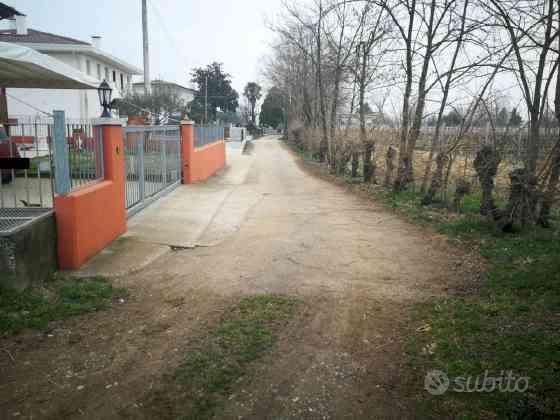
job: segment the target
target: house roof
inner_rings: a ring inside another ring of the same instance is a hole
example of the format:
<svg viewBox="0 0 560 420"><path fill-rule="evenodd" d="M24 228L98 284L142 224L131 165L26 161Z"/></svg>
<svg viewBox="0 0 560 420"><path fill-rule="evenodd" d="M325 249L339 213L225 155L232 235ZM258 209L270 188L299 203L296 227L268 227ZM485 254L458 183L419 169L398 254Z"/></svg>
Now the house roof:
<svg viewBox="0 0 560 420"><path fill-rule="evenodd" d="M59 89L97 89L99 82L94 78L83 73L77 69L54 58L27 47L13 43L8 43L0 42L0 79L5 87L24 88Z"/></svg>
<svg viewBox="0 0 560 420"><path fill-rule="evenodd" d="M132 74L143 74L142 70L106 52L101 50L86 42L72 38L32 29L28 29L28 35L18 35L14 29L8 30L0 30L0 42L9 42L29 47L44 53L56 52L61 53L81 53L91 55L111 64Z"/></svg>
<svg viewBox="0 0 560 420"><path fill-rule="evenodd" d="M164 80L160 80L156 79L151 81L151 85L169 85L174 86L179 88L193 93L197 93L197 91L193 89L189 88L186 87L174 82L169 82ZM144 81L140 81L138 82L133 83L133 86L138 87L143 87L144 85Z"/></svg>
<svg viewBox="0 0 560 420"><path fill-rule="evenodd" d="M24 43L45 44L60 44L83 45L90 45L89 43L71 38L45 32L29 29L28 30L26 35L18 35L15 29L11 29L7 30L0 30L0 42Z"/></svg>

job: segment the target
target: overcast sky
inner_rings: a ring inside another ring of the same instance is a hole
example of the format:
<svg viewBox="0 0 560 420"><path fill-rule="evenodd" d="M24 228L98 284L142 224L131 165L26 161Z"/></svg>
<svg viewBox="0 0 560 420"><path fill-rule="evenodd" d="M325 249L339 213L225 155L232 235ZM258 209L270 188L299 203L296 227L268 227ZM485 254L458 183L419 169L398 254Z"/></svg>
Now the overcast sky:
<svg viewBox="0 0 560 420"><path fill-rule="evenodd" d="M225 70L232 75L234 88L241 94L246 83L250 81L261 82L260 66L273 36L264 23L274 18L280 8L281 0L148 0L148 10L151 74L151 79L159 78L187 85L190 78L188 74L193 67L203 66L213 61L223 62ZM90 42L91 35L102 35L102 49L142 69L141 0L2 0L27 15L29 28L67 36Z"/></svg>

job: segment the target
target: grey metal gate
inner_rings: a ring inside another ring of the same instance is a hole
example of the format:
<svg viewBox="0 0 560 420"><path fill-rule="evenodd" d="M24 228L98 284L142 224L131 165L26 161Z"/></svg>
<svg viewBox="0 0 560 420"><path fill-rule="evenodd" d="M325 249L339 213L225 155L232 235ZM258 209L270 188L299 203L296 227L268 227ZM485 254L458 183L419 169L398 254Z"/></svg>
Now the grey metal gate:
<svg viewBox="0 0 560 420"><path fill-rule="evenodd" d="M132 126L124 129L125 160L126 170L126 207L130 217L180 184L181 180L181 143L179 126Z"/></svg>

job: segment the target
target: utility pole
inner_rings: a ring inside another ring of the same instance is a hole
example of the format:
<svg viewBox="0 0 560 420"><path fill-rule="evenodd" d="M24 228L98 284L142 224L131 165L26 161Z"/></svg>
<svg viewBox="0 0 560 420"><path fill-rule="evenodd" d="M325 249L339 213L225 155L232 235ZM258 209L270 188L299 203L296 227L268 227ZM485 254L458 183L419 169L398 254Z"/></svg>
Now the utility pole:
<svg viewBox="0 0 560 420"><path fill-rule="evenodd" d="M205 85L205 124L207 124L208 120L208 114L207 116L208 108L208 72L206 72Z"/></svg>
<svg viewBox="0 0 560 420"><path fill-rule="evenodd" d="M150 94L151 89L150 80L149 57L148 27L147 4L147 0L142 0L142 18L143 40L143 53L144 75L144 89L145 95Z"/></svg>

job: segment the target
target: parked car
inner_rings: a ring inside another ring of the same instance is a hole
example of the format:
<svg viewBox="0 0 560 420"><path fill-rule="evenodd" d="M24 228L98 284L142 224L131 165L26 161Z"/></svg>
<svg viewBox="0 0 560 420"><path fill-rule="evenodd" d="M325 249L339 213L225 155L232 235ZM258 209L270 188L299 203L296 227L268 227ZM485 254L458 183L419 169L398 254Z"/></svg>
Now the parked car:
<svg viewBox="0 0 560 420"><path fill-rule="evenodd" d="M21 157L19 153L17 146L7 135L4 126L0 124L0 158L17 158ZM1 174L1 183L8 183L12 181L12 170L0 170Z"/></svg>

